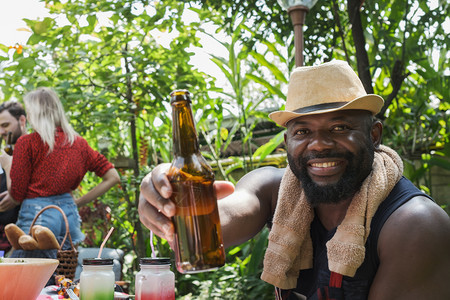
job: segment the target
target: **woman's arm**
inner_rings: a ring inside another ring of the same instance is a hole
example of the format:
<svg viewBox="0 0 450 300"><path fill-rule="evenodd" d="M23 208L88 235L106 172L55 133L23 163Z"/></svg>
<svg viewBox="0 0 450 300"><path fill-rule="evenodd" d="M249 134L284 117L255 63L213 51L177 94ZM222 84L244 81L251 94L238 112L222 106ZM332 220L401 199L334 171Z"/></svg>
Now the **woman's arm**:
<svg viewBox="0 0 450 300"><path fill-rule="evenodd" d="M120 182L120 178L118 173L115 168L111 168L104 174L102 178L102 182L100 183L83 196L75 200L78 207L82 206L92 201L107 192L111 188L115 185Z"/></svg>

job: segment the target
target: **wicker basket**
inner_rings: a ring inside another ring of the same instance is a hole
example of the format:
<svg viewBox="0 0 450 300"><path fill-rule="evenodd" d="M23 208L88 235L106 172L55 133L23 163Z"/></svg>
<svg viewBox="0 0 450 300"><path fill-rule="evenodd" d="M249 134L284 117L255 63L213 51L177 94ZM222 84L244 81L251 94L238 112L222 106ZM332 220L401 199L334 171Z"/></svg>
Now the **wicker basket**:
<svg viewBox="0 0 450 300"><path fill-rule="evenodd" d="M66 231L65 235L57 252L57 259L59 260L59 264L56 270L56 275L62 275L70 280L74 280L75 273L77 265L78 253L72 241L70 233L68 220L63 210L59 207L55 205L50 205L45 207L40 211L36 215L30 227L30 236L31 234L31 230L37 219L44 211L51 208L56 209L61 213L66 225ZM68 237L72 248L69 250L63 250L61 249L65 242L67 237Z"/></svg>

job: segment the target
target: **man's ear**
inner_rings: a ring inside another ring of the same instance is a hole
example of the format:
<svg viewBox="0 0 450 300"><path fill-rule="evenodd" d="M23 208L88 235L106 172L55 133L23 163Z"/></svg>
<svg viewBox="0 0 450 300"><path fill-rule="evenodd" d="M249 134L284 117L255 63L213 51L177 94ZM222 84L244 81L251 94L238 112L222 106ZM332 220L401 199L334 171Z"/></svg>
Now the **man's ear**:
<svg viewBox="0 0 450 300"><path fill-rule="evenodd" d="M376 147L374 148L378 148L381 143L382 139L382 135L383 127L382 123L379 121L375 121L372 125L371 133L371 137L373 144Z"/></svg>
<svg viewBox="0 0 450 300"><path fill-rule="evenodd" d="M22 114L19 118L19 123L23 133L24 131L25 133L26 127L26 117L23 115Z"/></svg>

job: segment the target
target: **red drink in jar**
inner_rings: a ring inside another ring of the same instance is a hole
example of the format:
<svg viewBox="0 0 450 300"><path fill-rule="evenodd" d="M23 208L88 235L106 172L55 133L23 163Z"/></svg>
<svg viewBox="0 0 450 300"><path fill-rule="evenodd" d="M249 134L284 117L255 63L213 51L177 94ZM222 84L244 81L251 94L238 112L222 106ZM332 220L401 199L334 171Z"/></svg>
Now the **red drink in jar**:
<svg viewBox="0 0 450 300"><path fill-rule="evenodd" d="M141 270L136 274L135 287L135 300L175 300L175 275L170 269L170 258L141 258L140 263Z"/></svg>

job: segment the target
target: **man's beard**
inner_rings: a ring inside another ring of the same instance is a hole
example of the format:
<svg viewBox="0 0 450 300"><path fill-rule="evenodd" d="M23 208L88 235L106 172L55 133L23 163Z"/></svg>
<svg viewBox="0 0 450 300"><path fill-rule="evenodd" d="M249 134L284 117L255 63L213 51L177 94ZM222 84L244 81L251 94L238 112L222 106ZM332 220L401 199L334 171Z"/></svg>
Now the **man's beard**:
<svg viewBox="0 0 450 300"><path fill-rule="evenodd" d="M350 198L360 189L362 184L365 179L371 172L374 155L374 146L370 142L367 149L361 149L356 156L350 152L341 153L333 151L318 152L314 152L305 157L301 157L296 161L288 152L288 161L291 169L294 174L301 183L307 199L310 204L314 207L320 204L334 204ZM343 158L347 160L348 164L342 176L337 183L321 186L316 184L307 173L307 161L314 158Z"/></svg>
<svg viewBox="0 0 450 300"><path fill-rule="evenodd" d="M16 144L17 140L22 136L22 131L20 127L20 124L18 123L16 128L12 131L12 144Z"/></svg>

